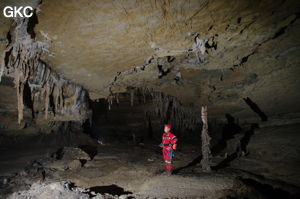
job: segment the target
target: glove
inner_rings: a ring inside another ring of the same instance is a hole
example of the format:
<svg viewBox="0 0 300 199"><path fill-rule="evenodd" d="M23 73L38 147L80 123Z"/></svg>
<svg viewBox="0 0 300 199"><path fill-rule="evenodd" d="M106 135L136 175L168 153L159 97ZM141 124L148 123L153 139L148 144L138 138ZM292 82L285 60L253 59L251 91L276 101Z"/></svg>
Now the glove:
<svg viewBox="0 0 300 199"><path fill-rule="evenodd" d="M173 144L172 147L173 150L176 150L177 148L177 144Z"/></svg>

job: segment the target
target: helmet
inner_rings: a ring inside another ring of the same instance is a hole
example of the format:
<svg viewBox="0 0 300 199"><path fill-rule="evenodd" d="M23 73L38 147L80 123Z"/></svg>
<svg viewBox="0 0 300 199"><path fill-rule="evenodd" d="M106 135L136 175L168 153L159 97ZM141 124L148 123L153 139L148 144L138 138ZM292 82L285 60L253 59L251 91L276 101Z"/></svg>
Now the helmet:
<svg viewBox="0 0 300 199"><path fill-rule="evenodd" d="M169 128L171 131L172 127L170 124L169 124L166 124L165 127Z"/></svg>

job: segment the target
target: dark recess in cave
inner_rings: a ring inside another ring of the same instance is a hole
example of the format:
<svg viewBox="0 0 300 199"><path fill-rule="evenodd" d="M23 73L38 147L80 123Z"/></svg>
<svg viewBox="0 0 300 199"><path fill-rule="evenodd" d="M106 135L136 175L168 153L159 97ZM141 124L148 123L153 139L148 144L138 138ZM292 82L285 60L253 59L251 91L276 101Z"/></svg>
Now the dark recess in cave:
<svg viewBox="0 0 300 199"><path fill-rule="evenodd" d="M233 116L228 113L226 113L225 116L227 123L223 126L222 131L222 137L218 144L212 147L212 153L215 154L216 154L222 150L226 147L226 141L230 139L234 138L234 135L241 133L242 129L236 121L236 120Z"/></svg>
<svg viewBox="0 0 300 199"><path fill-rule="evenodd" d="M0 85L8 86L9 87L14 87L14 83L12 78L10 77L3 76L1 80Z"/></svg>
<svg viewBox="0 0 300 199"><path fill-rule="evenodd" d="M240 180L246 184L254 188L260 192L263 195L268 198L273 199L284 199L282 198L291 199L296 199L300 197L300 195L298 194L292 194L286 191L279 188L275 188L270 185L266 184L263 184L257 181L250 178L244 178L246 179L241 178Z"/></svg>
<svg viewBox="0 0 300 199"><path fill-rule="evenodd" d="M110 194L119 196L125 194L132 194L132 192L126 191L122 188L118 186L113 184L114 185L103 186L89 187L90 191L94 191L95 193L99 193L103 194L108 193Z"/></svg>
<svg viewBox="0 0 300 199"><path fill-rule="evenodd" d="M248 152L247 149L247 145L248 145L252 135L254 134L256 128L257 130L259 127L259 125L255 123L253 124L251 124L251 126L249 130L245 132L245 133L243 137L240 142L241 142L241 150L246 153Z"/></svg>
<svg viewBox="0 0 300 199"><path fill-rule="evenodd" d="M159 69L159 74L158 78L160 79L165 76L170 72L170 71L169 67L166 71L163 70L163 66L161 65L157 65L158 71Z"/></svg>
<svg viewBox="0 0 300 199"><path fill-rule="evenodd" d="M36 11L34 11L32 16L31 16L29 21L28 22L27 32L31 35L31 38L35 38L36 36L36 34L34 30L34 27L39 23L38 18L36 14Z"/></svg>
<svg viewBox="0 0 300 199"><path fill-rule="evenodd" d="M174 61L175 59L175 57L169 56L167 56L167 61L170 63Z"/></svg>
<svg viewBox="0 0 300 199"><path fill-rule="evenodd" d="M287 25L283 27L278 30L277 31L275 34L272 38L272 39L276 39L277 38L285 33L287 28L291 25L299 18L300 14L298 13L294 14L296 15L295 19L294 19Z"/></svg>
<svg viewBox="0 0 300 199"><path fill-rule="evenodd" d="M7 32L6 37L9 45L11 42L11 38L12 40L10 32L11 31Z"/></svg>
<svg viewBox="0 0 300 199"><path fill-rule="evenodd" d="M241 128L238 123L235 122L235 118L231 115L228 113L226 113L225 116L227 120L227 124L224 125L222 134L223 136L222 140L227 140L233 138L235 134L237 134L241 132Z"/></svg>
<svg viewBox="0 0 300 199"><path fill-rule="evenodd" d="M212 49L217 50L217 43L215 42L213 42L210 46L207 41L205 44L205 46L207 49L214 48Z"/></svg>
<svg viewBox="0 0 300 199"><path fill-rule="evenodd" d="M86 152L91 158L92 159L94 158L97 153L98 152L96 147L95 146L85 145L79 145L78 148L79 148Z"/></svg>
<svg viewBox="0 0 300 199"><path fill-rule="evenodd" d="M24 90L23 95L24 105L30 109L31 111L32 118L33 120L35 116L34 113L34 108L32 98L31 91L29 86L27 82L24 86Z"/></svg>
<svg viewBox="0 0 300 199"><path fill-rule="evenodd" d="M248 96L247 98L243 98L243 99L248 106L256 113L257 113L259 117L260 117L262 121L267 121L268 119L267 115L261 110L257 104L252 101Z"/></svg>

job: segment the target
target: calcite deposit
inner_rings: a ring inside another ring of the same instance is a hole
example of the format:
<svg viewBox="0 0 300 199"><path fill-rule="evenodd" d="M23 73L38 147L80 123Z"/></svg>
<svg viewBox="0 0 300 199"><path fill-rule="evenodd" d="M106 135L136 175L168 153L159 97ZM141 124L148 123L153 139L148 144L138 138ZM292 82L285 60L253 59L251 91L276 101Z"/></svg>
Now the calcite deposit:
<svg viewBox="0 0 300 199"><path fill-rule="evenodd" d="M23 119L25 86L30 89L29 93L30 97L28 100L31 105L32 117L34 118L36 113L44 112L44 116L47 121L49 113L49 111L54 119L62 115L66 118L71 118L66 120L75 120L82 121L88 118L88 96L86 90L81 86L70 82L62 78L45 63L40 57L43 52L47 51L47 45L34 39L28 30L31 28L34 19L20 18L16 18L8 35L10 39L9 43L3 54L3 62L1 68L1 76L5 75L14 79L14 84L16 89L17 97L18 123L20 124ZM38 106L43 103L43 107Z"/></svg>

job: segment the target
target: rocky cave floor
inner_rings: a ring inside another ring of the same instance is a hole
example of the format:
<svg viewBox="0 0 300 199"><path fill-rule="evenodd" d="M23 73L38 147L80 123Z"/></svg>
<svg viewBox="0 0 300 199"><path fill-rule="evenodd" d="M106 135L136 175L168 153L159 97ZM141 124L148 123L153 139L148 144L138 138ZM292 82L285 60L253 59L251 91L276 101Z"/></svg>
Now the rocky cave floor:
<svg viewBox="0 0 300 199"><path fill-rule="evenodd" d="M206 173L202 171L199 165L200 157L200 146L182 144L178 150L174 162L175 169L173 175L167 175L164 171L164 164L158 144L154 143L133 144L132 141L108 143L100 143L86 136L82 136L80 142L89 144L64 147L42 146L6 148L1 148L0 192L1 198L123 198L299 198L299 187L289 185L279 181L269 179L242 169L252 165L247 163L247 155L231 162L224 166L220 164L214 167L212 172ZM219 163L223 157L217 156L212 160ZM235 166L242 163L244 167ZM83 139L90 139L84 142Z"/></svg>

